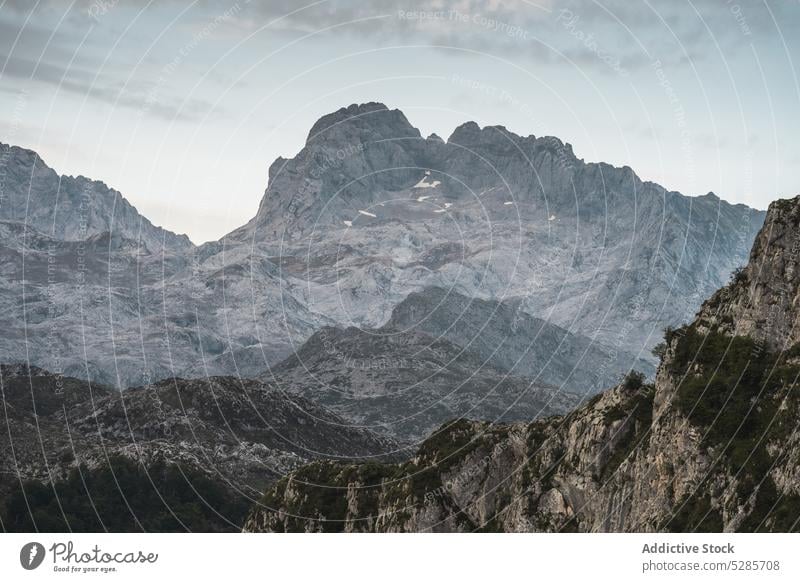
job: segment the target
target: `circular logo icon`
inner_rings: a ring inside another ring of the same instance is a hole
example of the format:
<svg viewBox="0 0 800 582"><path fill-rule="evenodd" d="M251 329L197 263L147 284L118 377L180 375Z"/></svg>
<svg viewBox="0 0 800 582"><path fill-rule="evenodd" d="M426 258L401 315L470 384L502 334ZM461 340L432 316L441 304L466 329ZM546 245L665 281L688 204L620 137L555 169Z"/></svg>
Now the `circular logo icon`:
<svg viewBox="0 0 800 582"><path fill-rule="evenodd" d="M45 557L45 549L43 545L37 542L29 542L23 546L20 552L20 562L23 568L27 570L33 570L40 566Z"/></svg>

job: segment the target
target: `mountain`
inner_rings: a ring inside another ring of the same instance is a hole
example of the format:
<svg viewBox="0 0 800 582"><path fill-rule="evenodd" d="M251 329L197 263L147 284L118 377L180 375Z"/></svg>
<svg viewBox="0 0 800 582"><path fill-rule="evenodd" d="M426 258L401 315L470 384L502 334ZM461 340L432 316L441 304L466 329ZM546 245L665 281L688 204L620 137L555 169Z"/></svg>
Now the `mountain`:
<svg viewBox="0 0 800 582"><path fill-rule="evenodd" d="M568 415L506 426L460 419L447 424L425 441L413 459L397 464L315 462L283 478L264 495L245 525L247 531L635 531L714 532L797 531L800 526L800 472L797 383L800 378L800 349L797 332L800 274L796 268L800 237L800 199L773 202L752 250L748 265L704 303L693 323L666 332L661 363L653 385L635 374Z"/></svg>
<svg viewBox="0 0 800 582"><path fill-rule="evenodd" d="M484 300L516 301L523 311L614 348L648 359L665 326L686 323L707 295L724 284L731 272L742 265L765 214L741 205L730 205L712 194L691 198L639 179L631 169L577 159L570 145L554 137L519 136L498 125L481 128L472 121L462 125L445 141L435 136L423 138L401 112L377 103L350 106L326 116L314 125L302 150L293 159L277 159L270 168L269 183L255 218L223 239L227 244L269 249L279 263L281 274L303 280L304 303L345 326L378 327L387 321L394 307L411 293L435 286Z"/></svg>
<svg viewBox="0 0 800 582"><path fill-rule="evenodd" d="M243 248L209 256L203 248L191 247L186 253L164 250L154 253L119 234L101 233L80 241L60 240L15 222L0 222L0 328L0 358L6 362L30 362L58 373L118 387L135 386L174 376L197 377L231 374L251 377L291 353L292 340L300 342L331 319L311 312L290 294L269 258L254 255ZM237 257L239 253L247 253L248 268L225 264L224 257Z"/></svg>
<svg viewBox="0 0 800 582"><path fill-rule="evenodd" d="M437 338L446 339L475 354L483 361L515 375L529 377L539 382L549 384L577 394L593 394L615 384L633 368L652 377L656 368L647 360L570 332L558 326L528 314L519 302L505 302L468 298L453 291L436 288L427 288L412 293L395 307L385 328L401 333L407 330L421 331Z"/></svg>
<svg viewBox="0 0 800 582"><path fill-rule="evenodd" d="M83 177L60 176L33 151L0 143L0 164L3 170L3 198L0 207L0 220L19 223L59 240L76 242L100 235L130 240L152 252L169 251L178 252L190 250L193 245L186 235L178 235L155 225L144 217L117 191L109 188L104 183Z"/></svg>
<svg viewBox="0 0 800 582"><path fill-rule="evenodd" d="M292 356L269 371L263 378L270 379L288 391L295 392L336 412L352 423L405 442L417 442L445 420L467 415L498 421L522 420L571 410L580 400L578 395L510 374L493 366L474 354L443 338L437 338L415 331L343 329L327 327L316 333Z"/></svg>
<svg viewBox="0 0 800 582"><path fill-rule="evenodd" d="M1 365L0 370L4 411L0 441L0 471L7 477L0 488L6 494L21 481L65 480L76 468L93 469L105 467L110 457L122 457L147 467L161 463L189 468L223 484L225 488L241 496L251 496L292 468L316 458L372 459L393 453L397 446L390 440L351 425L325 408L261 382L225 377L190 380L175 378L121 392L24 365Z"/></svg>
<svg viewBox="0 0 800 582"><path fill-rule="evenodd" d="M688 197L641 180L630 169L583 162L566 143L551 137L521 137L499 126L481 128L471 121L457 128L446 141L434 136L423 138L400 111L371 103L347 107L322 118L312 127L304 148L292 159L277 159L270 168L268 185L255 218L220 240L195 247L185 238L151 225L117 192L89 179L58 176L34 152L4 145L1 158L4 199L0 205L0 327L0 361L30 363L62 374L124 388L172 377L256 376L295 353L314 333L326 327L378 329L387 324L397 304L432 287L517 309L517 330L503 347L505 360L527 354L513 372L587 392L638 360L655 361L649 352L667 327L686 323L702 301L743 264L764 214L741 205L731 205L712 195ZM537 333L540 345L565 348L551 359L526 348ZM585 340L568 349L557 330L539 324L543 320ZM492 365L502 368L512 362L493 359ZM485 360L487 346L474 346Z"/></svg>

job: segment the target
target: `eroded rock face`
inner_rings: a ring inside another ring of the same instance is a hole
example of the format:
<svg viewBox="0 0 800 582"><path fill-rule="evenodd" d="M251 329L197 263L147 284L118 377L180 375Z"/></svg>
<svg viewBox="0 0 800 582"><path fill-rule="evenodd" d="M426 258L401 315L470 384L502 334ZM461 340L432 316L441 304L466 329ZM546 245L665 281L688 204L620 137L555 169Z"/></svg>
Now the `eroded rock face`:
<svg viewBox="0 0 800 582"><path fill-rule="evenodd" d="M767 282L784 281L793 270L787 250L794 247L800 199L773 203L744 273L705 303L695 323L667 333L664 355L653 385L634 376L570 414L525 424L498 425L462 420L446 424L423 444L415 457L401 465L313 463L284 478L264 495L244 527L250 531L320 530L379 531L793 531L800 515L800 470L797 381L800 374L800 345L785 345L794 338L791 324L773 327L779 340L753 338L764 305L781 304L775 299L783 294L757 278L762 272ZM780 322L795 322L797 311L789 308ZM791 275L788 296L796 292ZM320 484L327 493L320 498Z"/></svg>
<svg viewBox="0 0 800 582"><path fill-rule="evenodd" d="M117 191L100 182L83 177L61 176L45 164L36 152L11 145L0 144L0 166L3 170L3 198L0 207L0 220L27 224L31 229L64 241L82 241L94 236L103 235L134 242L146 252L175 251L187 251L194 246L187 236L176 234L154 225L144 217Z"/></svg>
<svg viewBox="0 0 800 582"><path fill-rule="evenodd" d="M381 327L391 316L393 308L409 294L433 287L453 289L469 297L510 302L532 315L615 348L647 358L665 326L688 322L704 299L726 282L732 270L743 265L764 213L724 202L712 194L691 198L639 179L631 169L586 162L576 156L571 146L554 137L519 136L500 126L480 127L472 121L457 128L446 142L435 136L423 138L400 111L372 103L344 108L322 119L313 129L305 146L292 160L279 160L271 167L270 182L256 218L224 239L230 244L243 243L267 247L281 260L281 271L305 282L304 301L343 326Z"/></svg>
<svg viewBox="0 0 800 582"><path fill-rule="evenodd" d="M769 349L788 349L800 340L800 251L800 197L790 200L781 200L772 205L764 225L754 243L749 263L735 275L734 281L720 290L703 306L698 323L705 328L716 328L740 335L749 335Z"/></svg>

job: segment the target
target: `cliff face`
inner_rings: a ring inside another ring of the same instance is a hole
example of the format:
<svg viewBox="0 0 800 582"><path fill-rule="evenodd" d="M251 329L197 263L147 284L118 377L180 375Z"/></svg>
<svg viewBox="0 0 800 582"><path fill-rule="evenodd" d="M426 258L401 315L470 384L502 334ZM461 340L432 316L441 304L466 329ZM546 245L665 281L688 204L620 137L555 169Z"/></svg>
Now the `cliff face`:
<svg viewBox="0 0 800 582"><path fill-rule="evenodd" d="M776 201L771 207L764 225L754 243L749 262L745 267L737 272L732 283L718 291L703 307L698 317L698 324L704 328L717 328L731 334L750 336L765 348L773 349L788 349L800 340L800 294L798 264L800 260L800 205L797 199Z"/></svg>
<svg viewBox="0 0 800 582"><path fill-rule="evenodd" d="M797 343L798 281L795 264L799 238L800 198L773 203L746 268L704 304L695 322L682 328L667 331L661 364L652 386L634 375L565 417L553 417L528 424L497 425L461 420L446 424L422 445L414 458L402 464L347 464L318 461L295 471L268 490L245 524L248 531L795 531L800 520L800 409L796 386L800 372L800 348Z"/></svg>

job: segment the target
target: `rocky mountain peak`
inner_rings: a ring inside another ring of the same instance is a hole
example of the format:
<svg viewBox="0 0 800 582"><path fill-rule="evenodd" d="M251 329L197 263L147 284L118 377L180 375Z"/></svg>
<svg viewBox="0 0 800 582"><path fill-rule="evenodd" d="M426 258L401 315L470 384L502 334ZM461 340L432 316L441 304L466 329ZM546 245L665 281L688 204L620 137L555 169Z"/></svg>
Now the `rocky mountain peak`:
<svg viewBox="0 0 800 582"><path fill-rule="evenodd" d="M475 121L468 121L455 128L455 129L447 141L449 143L456 143L460 144L465 143L469 143L475 141L482 131L481 127Z"/></svg>
<svg viewBox="0 0 800 582"><path fill-rule="evenodd" d="M498 146L510 150L516 147L524 138L510 131L505 127L501 125L488 126L480 127L475 121L468 121L455 129L448 140L448 145L471 149L482 147Z"/></svg>
<svg viewBox="0 0 800 582"><path fill-rule="evenodd" d="M631 217L630 202L635 195L642 212L655 220L662 216L666 190L655 184L642 182L630 168L584 162L576 156L570 144L554 136L521 136L500 125L481 126L470 120L457 127L446 142L434 135L424 138L402 112L379 103L353 104L322 117L312 128L304 148L292 159L279 158L270 168L269 183L255 220L232 236L251 235L258 228L257 240L276 238L285 231L299 238L321 225L360 226L386 218L416 221L454 216L456 212L473 223L484 221L486 208L499 210L491 214L491 221L506 218L520 210L524 222L543 219L580 216L583 225L597 222L600 229L612 224L620 231L641 225L641 218ZM730 210L729 205L710 196L697 197L693 206L684 195L667 197L673 213L679 215L675 224L718 216L720 221L736 214L753 214L751 233L760 225L759 213L745 209ZM421 199L440 203L441 209L428 205L401 209L396 201ZM488 194L482 206L458 204ZM625 237L629 232L611 232L608 238ZM503 194L512 195L515 200L501 199ZM619 219L607 219L618 213Z"/></svg>
<svg viewBox="0 0 800 582"><path fill-rule="evenodd" d="M0 202L0 220L21 223L44 234L66 241L83 241L93 236L108 233L134 241L142 248L154 253L161 250L184 251L194 247L187 236L177 234L156 226L143 216L117 191L98 181L79 176L60 175L47 165L35 151L0 143L0 168L3 174L3 198Z"/></svg>
<svg viewBox="0 0 800 582"><path fill-rule="evenodd" d="M698 326L704 330L716 330L733 335L748 335L772 349L787 349L800 341L800 233L800 195L792 199L774 201L769 207L764 225L755 240L748 265L734 274L729 284L718 291L704 304L698 316Z"/></svg>
<svg viewBox="0 0 800 582"><path fill-rule="evenodd" d="M402 112L397 109L391 110L382 103L370 102L363 104L354 104L340 109L319 119L312 127L306 141L307 146L316 143L328 144L332 141L343 139L361 138L361 140L378 139L393 139L411 137L420 137L419 131L413 127Z"/></svg>

